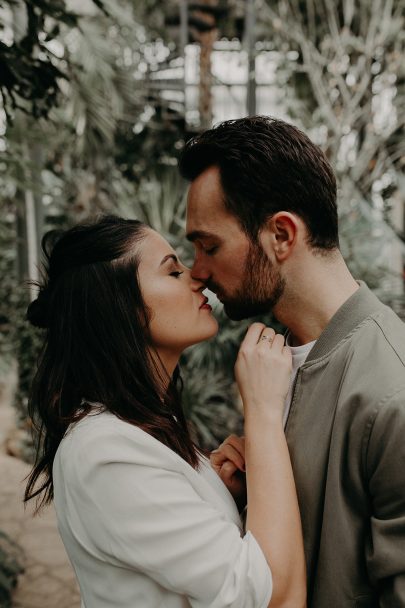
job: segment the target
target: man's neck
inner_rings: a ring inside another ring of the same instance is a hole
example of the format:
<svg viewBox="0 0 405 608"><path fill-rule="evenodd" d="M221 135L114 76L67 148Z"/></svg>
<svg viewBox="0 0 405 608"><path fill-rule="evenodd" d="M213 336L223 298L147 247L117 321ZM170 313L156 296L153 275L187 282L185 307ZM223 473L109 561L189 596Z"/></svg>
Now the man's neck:
<svg viewBox="0 0 405 608"><path fill-rule="evenodd" d="M357 290L359 286L350 273L342 259L334 263L325 265L320 264L308 269L305 273L299 273L295 281L293 276L287 282L285 292L273 311L277 319L290 330L290 344L295 347L317 340L334 315L339 309Z"/></svg>

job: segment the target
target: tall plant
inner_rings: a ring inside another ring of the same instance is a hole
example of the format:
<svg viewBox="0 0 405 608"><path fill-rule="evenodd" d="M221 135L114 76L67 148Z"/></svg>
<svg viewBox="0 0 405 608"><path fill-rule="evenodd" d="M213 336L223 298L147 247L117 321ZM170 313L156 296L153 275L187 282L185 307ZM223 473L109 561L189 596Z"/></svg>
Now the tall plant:
<svg viewBox="0 0 405 608"><path fill-rule="evenodd" d="M39 332L25 324L25 311L31 297L28 281L37 279L36 268L39 262L39 242L44 230L57 226L65 227L81 219L79 211L86 187L90 185L91 195L88 200L92 210L109 208L109 176L111 172L115 131L119 121L134 121L141 110L139 83L132 75L138 63L132 43L139 37L138 48L143 42L143 29L135 20L130 2L117 3L108 0L97 3L103 10L93 9L68 20L64 2L59 3L60 12L49 15L44 4L44 18L34 22L36 32L28 32L34 41L28 50L18 48L21 61L28 61L27 54L35 54L35 39L47 48L46 60L63 67L65 77L58 81L58 106L53 98L46 98L46 91L41 89L46 110L38 114L35 104L39 100L18 99L12 107L13 115L2 138L4 161L0 168L0 180L2 187L0 227L0 246L2 251L0 273L4 292L1 323L0 359L4 371L11 356L17 358L19 365L19 381L15 403L21 424L26 424L26 407L29 389L36 364L40 340ZM38 79L45 78L43 63L35 63ZM15 5L23 13L31 10L23 1ZM132 55L129 62L127 55L130 48ZM34 27L29 20L24 25Z"/></svg>
<svg viewBox="0 0 405 608"><path fill-rule="evenodd" d="M405 155L404 139L405 125L405 69L404 0L383 1L351 0L278 0L274 2L258 0L260 20L269 27L279 53L279 68L280 84L289 92L285 96L290 114L307 129L325 150L338 175L343 250L351 266L358 276L365 278L375 286L390 300L402 290L402 267L405 256L403 212ZM391 265L396 258L396 271Z"/></svg>

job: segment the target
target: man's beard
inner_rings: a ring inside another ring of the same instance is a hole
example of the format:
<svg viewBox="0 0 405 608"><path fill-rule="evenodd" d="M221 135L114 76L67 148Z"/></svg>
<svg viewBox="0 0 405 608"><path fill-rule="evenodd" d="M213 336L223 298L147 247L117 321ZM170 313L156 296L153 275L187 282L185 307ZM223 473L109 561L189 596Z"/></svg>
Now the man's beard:
<svg viewBox="0 0 405 608"><path fill-rule="evenodd" d="M278 302L283 294L285 286L285 281L282 277L278 269L274 267L261 246L257 243L251 243L245 265L244 272L245 280L232 297L224 299L224 311L231 320L240 320L268 313Z"/></svg>

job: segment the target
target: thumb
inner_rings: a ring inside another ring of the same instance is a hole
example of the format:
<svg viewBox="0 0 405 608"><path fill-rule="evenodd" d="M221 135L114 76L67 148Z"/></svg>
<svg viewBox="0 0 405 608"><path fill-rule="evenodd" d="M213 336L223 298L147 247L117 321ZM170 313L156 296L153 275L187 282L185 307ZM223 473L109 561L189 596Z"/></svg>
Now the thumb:
<svg viewBox="0 0 405 608"><path fill-rule="evenodd" d="M219 472L219 475L223 482L227 485L229 485L232 481L232 479L236 471L238 470L234 463L230 462L232 461L226 460L222 465Z"/></svg>

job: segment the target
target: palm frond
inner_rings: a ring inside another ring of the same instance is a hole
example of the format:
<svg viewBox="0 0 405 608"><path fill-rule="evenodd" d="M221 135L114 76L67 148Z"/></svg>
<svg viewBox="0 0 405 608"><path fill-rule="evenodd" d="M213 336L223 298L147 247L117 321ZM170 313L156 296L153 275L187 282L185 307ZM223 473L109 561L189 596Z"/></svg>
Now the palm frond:
<svg viewBox="0 0 405 608"><path fill-rule="evenodd" d="M212 449L224 440L231 433L242 434L242 413L238 407L238 394L234 387L232 378L219 373L209 374L209 382L207 382L207 371L187 362L182 368L182 374L184 381L183 399L182 400L185 413L193 428L199 445L206 449Z"/></svg>

